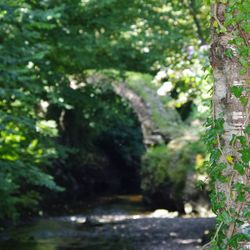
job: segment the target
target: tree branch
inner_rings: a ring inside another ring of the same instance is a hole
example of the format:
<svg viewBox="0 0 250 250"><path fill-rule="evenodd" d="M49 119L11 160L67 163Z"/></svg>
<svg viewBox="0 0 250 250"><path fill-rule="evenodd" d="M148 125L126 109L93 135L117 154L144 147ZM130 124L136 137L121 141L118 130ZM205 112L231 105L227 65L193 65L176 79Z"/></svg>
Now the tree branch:
<svg viewBox="0 0 250 250"><path fill-rule="evenodd" d="M194 0L190 0L188 6L188 7L190 11L191 16L192 16L197 29L197 31L198 37L201 42L201 46L202 45L206 44L206 42L203 35L203 31L201 27L199 19L198 20L197 15L195 7Z"/></svg>

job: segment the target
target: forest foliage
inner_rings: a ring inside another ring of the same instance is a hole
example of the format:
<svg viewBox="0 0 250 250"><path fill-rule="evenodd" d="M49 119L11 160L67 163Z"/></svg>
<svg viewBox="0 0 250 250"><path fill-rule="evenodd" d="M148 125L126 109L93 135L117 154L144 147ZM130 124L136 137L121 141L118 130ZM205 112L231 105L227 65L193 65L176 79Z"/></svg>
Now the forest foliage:
<svg viewBox="0 0 250 250"><path fill-rule="evenodd" d="M61 179L54 181L63 173L67 173L68 186L74 187L76 181L71 173L71 168L80 168L81 162L87 162L90 169L79 170L82 177L93 168L99 169L103 162L101 155L106 153L97 148L101 139L112 142L124 162L138 164L145 149L141 142L140 126L128 102L115 95L108 83L104 83L99 87L86 85L86 79L91 73L98 72L111 76L110 81L114 80L125 81L134 72L149 75L156 92L160 93L164 105L177 109L183 120L183 128L197 118L203 119L208 109L209 78L203 79L203 67L206 63L206 43L208 39L208 8L198 0L183 1L125 0L1 0L0 7L0 125L0 218L15 218L26 208L34 208L43 197L46 189L62 192L65 188L60 186ZM117 147L121 140L125 141L121 148ZM135 86L139 91L145 86ZM151 183L152 188L159 183ZM154 154L152 149L147 156Z"/></svg>

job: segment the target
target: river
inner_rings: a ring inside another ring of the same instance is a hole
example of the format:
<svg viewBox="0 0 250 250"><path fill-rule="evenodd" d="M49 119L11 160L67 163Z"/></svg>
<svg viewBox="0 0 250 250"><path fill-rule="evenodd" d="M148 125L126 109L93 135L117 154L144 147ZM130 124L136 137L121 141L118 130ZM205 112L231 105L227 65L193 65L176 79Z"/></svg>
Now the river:
<svg viewBox="0 0 250 250"><path fill-rule="evenodd" d="M23 222L17 226L9 228L0 234L0 250L72 250L76 249L93 250L176 250L188 250L201 249L201 245L204 243L202 237L212 229L214 225L214 218L185 218L177 216L177 212L171 213L162 209L154 211L146 210L142 203L140 195L131 195L129 196L119 196L105 197L89 204L76 213L50 217L44 217L35 218L27 222Z"/></svg>

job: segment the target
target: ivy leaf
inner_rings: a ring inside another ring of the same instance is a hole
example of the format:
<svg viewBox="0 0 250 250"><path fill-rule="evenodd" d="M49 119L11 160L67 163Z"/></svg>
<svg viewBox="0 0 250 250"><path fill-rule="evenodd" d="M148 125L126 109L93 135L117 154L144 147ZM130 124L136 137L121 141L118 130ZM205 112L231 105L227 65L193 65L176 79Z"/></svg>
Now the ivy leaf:
<svg viewBox="0 0 250 250"><path fill-rule="evenodd" d="M245 186L243 183L239 183L239 182L235 184L235 188L237 191L238 192L242 192L242 191L245 187Z"/></svg>
<svg viewBox="0 0 250 250"><path fill-rule="evenodd" d="M241 96L240 99L240 101L243 106L247 105L248 101L248 98L246 97Z"/></svg>
<svg viewBox="0 0 250 250"><path fill-rule="evenodd" d="M243 24L241 25L244 30L246 33L250 33L250 28L248 23Z"/></svg>
<svg viewBox="0 0 250 250"><path fill-rule="evenodd" d="M227 155L226 157L226 161L231 165L232 165L234 161L234 157L231 155Z"/></svg>
<svg viewBox="0 0 250 250"><path fill-rule="evenodd" d="M243 147L247 145L247 139L243 136L237 136L237 138L240 142Z"/></svg>
<svg viewBox="0 0 250 250"><path fill-rule="evenodd" d="M239 98L241 95L244 89L241 85L240 87L238 86L232 86L230 89L231 93L236 97Z"/></svg>
<svg viewBox="0 0 250 250"><path fill-rule="evenodd" d="M239 242L241 242L247 240L248 240L248 238L245 234L239 233L238 233L234 235L228 240L228 244L235 249L237 249L235 248L240 249L238 248L239 246Z"/></svg>
<svg viewBox="0 0 250 250"><path fill-rule="evenodd" d="M237 170L240 175L244 175L245 171L245 168L243 164L239 163L235 163L234 165L234 169Z"/></svg>
<svg viewBox="0 0 250 250"><path fill-rule="evenodd" d="M228 225L232 223L233 221L234 223L234 218L231 217L227 211L223 211L218 217L220 221L222 221L226 224Z"/></svg>
<svg viewBox="0 0 250 250"><path fill-rule="evenodd" d="M243 216L246 218L250 219L250 211L246 210L243 212Z"/></svg>
<svg viewBox="0 0 250 250"><path fill-rule="evenodd" d="M238 202L244 202L245 201L245 197L244 193L239 193L236 200Z"/></svg>
<svg viewBox="0 0 250 250"><path fill-rule="evenodd" d="M240 71L240 75L242 75L246 74L247 71L246 68L242 68Z"/></svg>
<svg viewBox="0 0 250 250"><path fill-rule="evenodd" d="M250 124L248 124L244 131L246 134L250 135Z"/></svg>
<svg viewBox="0 0 250 250"><path fill-rule="evenodd" d="M250 160L250 152L248 148L245 148L239 152L242 154L242 161L246 163L248 163Z"/></svg>
<svg viewBox="0 0 250 250"><path fill-rule="evenodd" d="M221 154L220 150L215 148L215 150L214 148L212 152L211 153L210 160L213 162L215 162L220 158Z"/></svg>
<svg viewBox="0 0 250 250"><path fill-rule="evenodd" d="M218 28L219 26L218 22L215 20L213 23L213 27Z"/></svg>
<svg viewBox="0 0 250 250"><path fill-rule="evenodd" d="M225 54L228 58L232 59L234 57L232 49L226 49Z"/></svg>
<svg viewBox="0 0 250 250"><path fill-rule="evenodd" d="M219 119L215 120L214 131L215 132L218 134L223 134L224 130L224 119L222 118L217 118Z"/></svg>
<svg viewBox="0 0 250 250"><path fill-rule="evenodd" d="M248 60L245 58L240 58L239 60L241 64L244 68L248 68L249 64L248 65Z"/></svg>

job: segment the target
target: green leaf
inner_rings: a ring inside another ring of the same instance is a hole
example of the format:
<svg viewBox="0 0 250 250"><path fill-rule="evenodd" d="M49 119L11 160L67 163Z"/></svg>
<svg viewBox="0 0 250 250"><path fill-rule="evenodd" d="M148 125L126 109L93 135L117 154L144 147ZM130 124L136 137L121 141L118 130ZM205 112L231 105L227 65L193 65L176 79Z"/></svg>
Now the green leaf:
<svg viewBox="0 0 250 250"><path fill-rule="evenodd" d="M238 234L234 234L228 241L228 244L235 249L239 249L239 242L242 242L249 239L248 238L245 234L236 233Z"/></svg>
<svg viewBox="0 0 250 250"><path fill-rule="evenodd" d="M242 136L237 136L237 138L240 142L243 147L247 145L247 141L246 137Z"/></svg>
<svg viewBox="0 0 250 250"><path fill-rule="evenodd" d="M249 148L245 148L239 152L242 154L242 158L241 158L243 162L248 163L250 160L250 152Z"/></svg>
<svg viewBox="0 0 250 250"><path fill-rule="evenodd" d="M238 193L236 200L238 202L244 202L246 198L244 192L240 192L242 193Z"/></svg>
<svg viewBox="0 0 250 250"><path fill-rule="evenodd" d="M246 68L242 68L241 70L240 68L240 75L243 75L247 73L247 69Z"/></svg>
<svg viewBox="0 0 250 250"><path fill-rule="evenodd" d="M235 219L230 216L228 212L224 210L219 216L218 214L218 218L221 222L222 220L225 224L229 225L233 222L234 222Z"/></svg>
<svg viewBox="0 0 250 250"><path fill-rule="evenodd" d="M244 106L246 106L248 102L248 98L243 96L241 96L240 99L241 104Z"/></svg>
<svg viewBox="0 0 250 250"><path fill-rule="evenodd" d="M227 50L226 48L225 54L228 58L232 59L234 57L232 49L228 48Z"/></svg>
<svg viewBox="0 0 250 250"><path fill-rule="evenodd" d="M244 175L245 171L245 166L242 164L237 162L237 163L234 164L234 169L237 170L240 175Z"/></svg>
<svg viewBox="0 0 250 250"><path fill-rule="evenodd" d="M246 33L250 33L250 27L248 22L246 22L246 23L241 25L244 30Z"/></svg>
<svg viewBox="0 0 250 250"><path fill-rule="evenodd" d="M244 132L249 135L250 135L250 124L248 124L246 128L245 127Z"/></svg>
<svg viewBox="0 0 250 250"><path fill-rule="evenodd" d="M234 94L235 97L239 98L244 90L244 89L241 85L240 87L238 86L232 86L230 89L231 93Z"/></svg>

